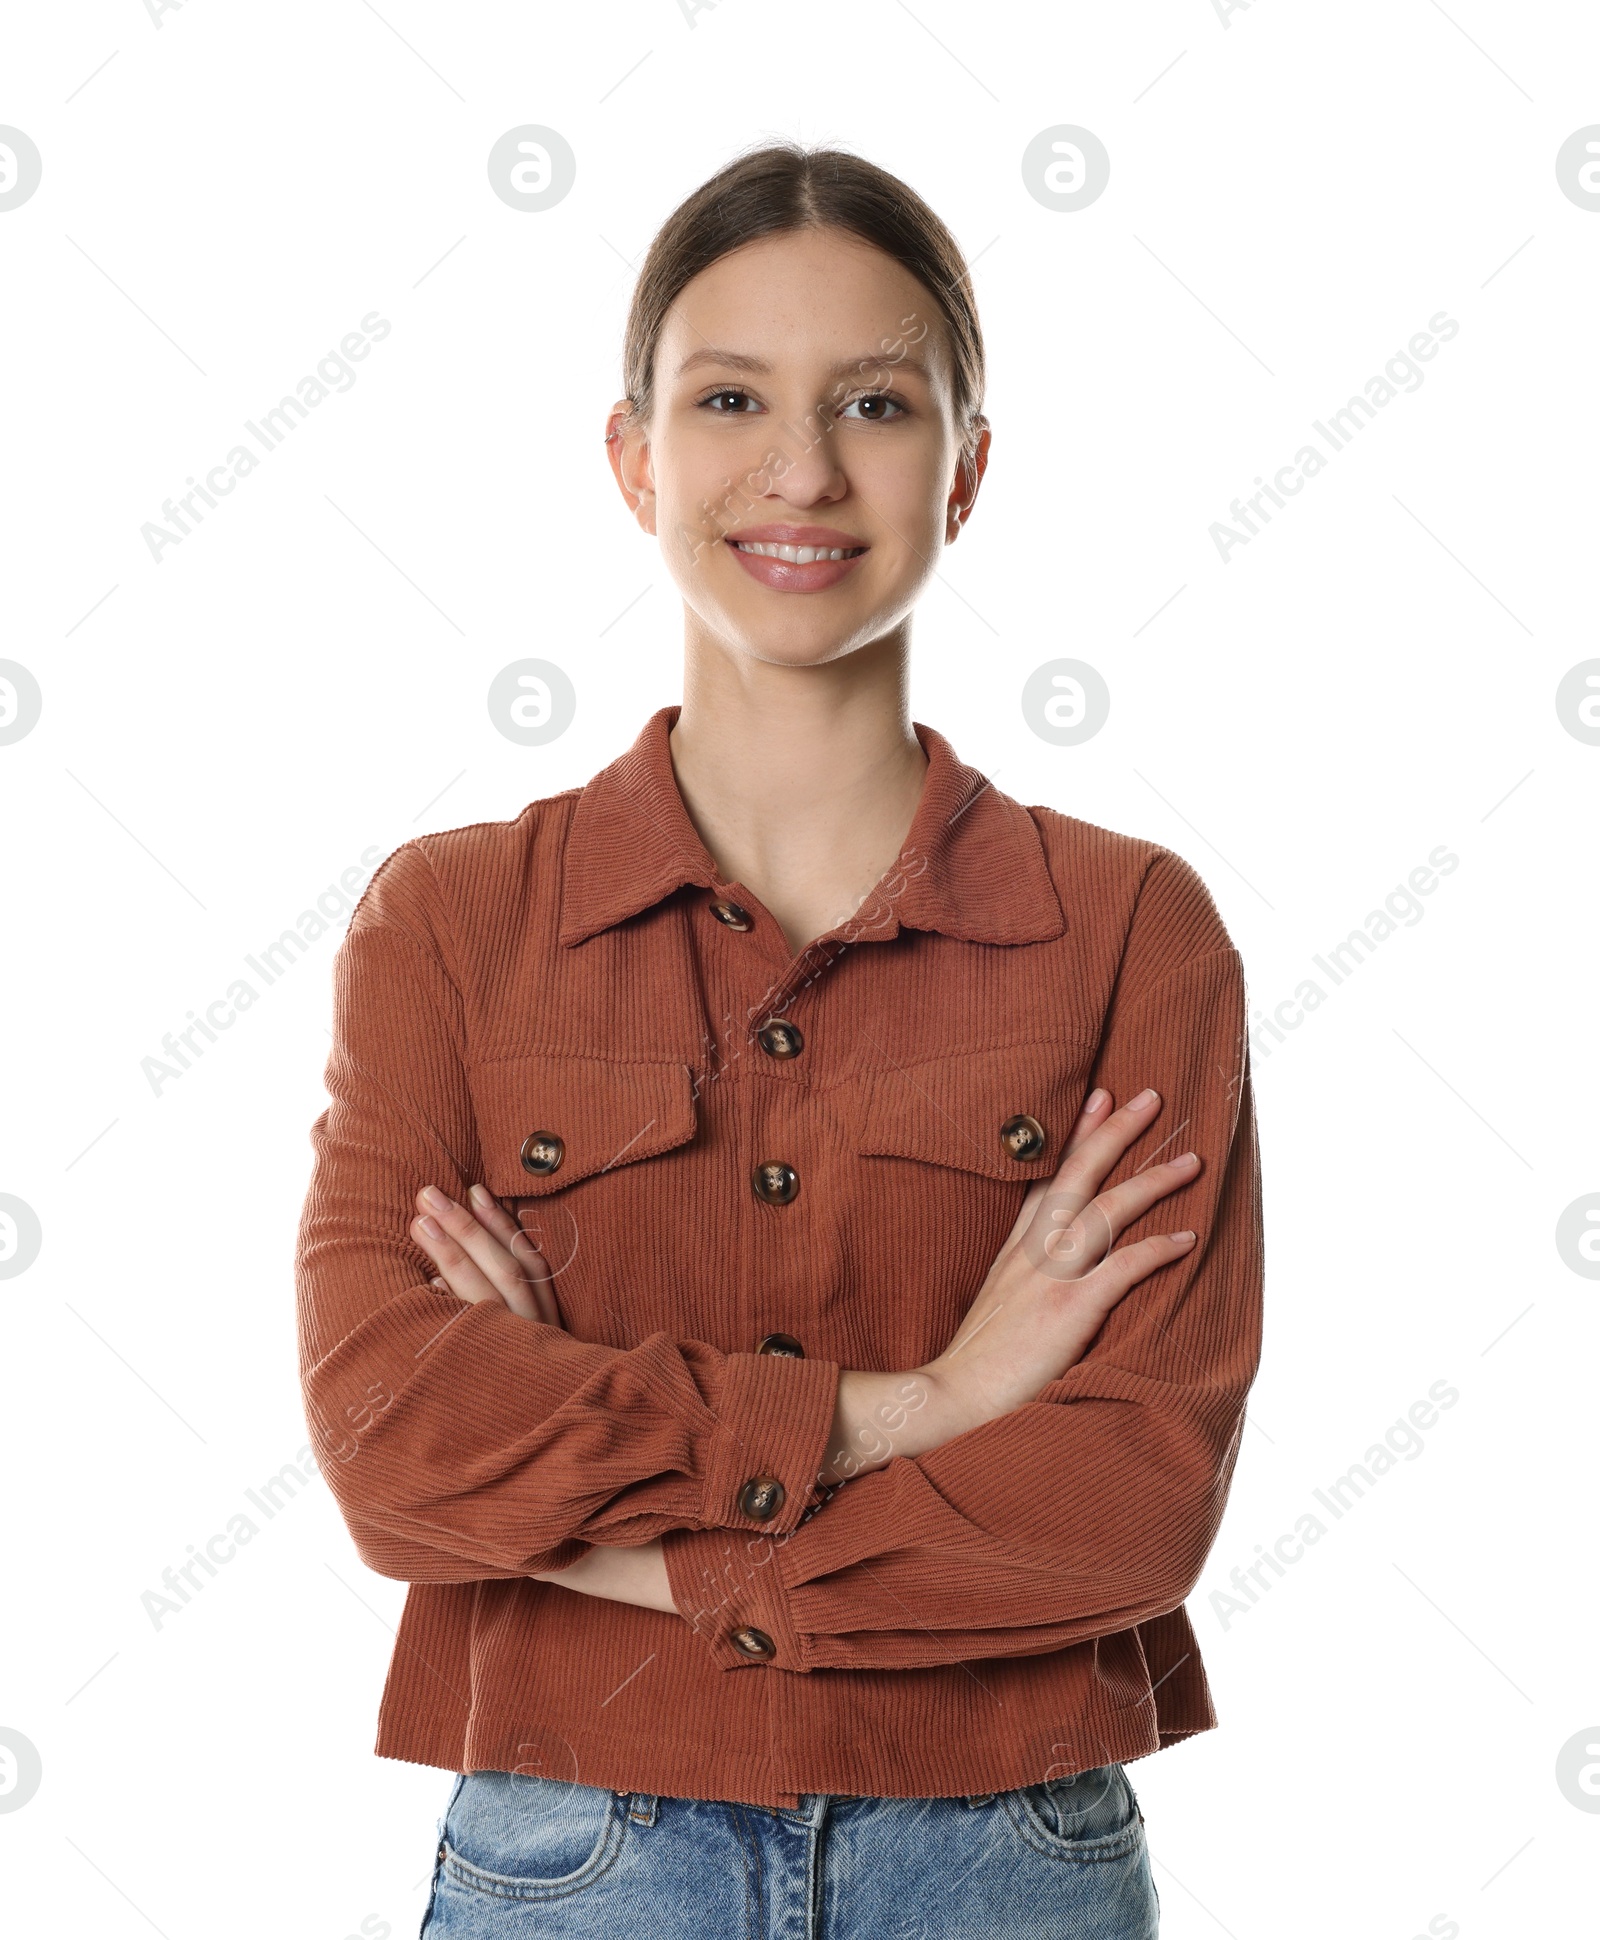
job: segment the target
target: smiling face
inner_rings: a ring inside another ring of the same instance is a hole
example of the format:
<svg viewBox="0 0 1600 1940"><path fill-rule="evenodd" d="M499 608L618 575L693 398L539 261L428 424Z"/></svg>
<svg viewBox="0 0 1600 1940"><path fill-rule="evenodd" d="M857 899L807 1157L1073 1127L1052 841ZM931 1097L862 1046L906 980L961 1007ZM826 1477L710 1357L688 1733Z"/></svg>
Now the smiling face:
<svg viewBox="0 0 1600 1940"><path fill-rule="evenodd" d="M755 658L797 665L825 663L890 634L902 623L973 503L987 456L987 429L970 463L962 464L947 330L937 305L923 285L889 255L839 228L819 228L770 235L723 256L684 286L663 324L654 357L654 398L648 424L627 426L623 403L613 408L609 453L620 485L643 529L654 534L693 619L710 639Z"/></svg>

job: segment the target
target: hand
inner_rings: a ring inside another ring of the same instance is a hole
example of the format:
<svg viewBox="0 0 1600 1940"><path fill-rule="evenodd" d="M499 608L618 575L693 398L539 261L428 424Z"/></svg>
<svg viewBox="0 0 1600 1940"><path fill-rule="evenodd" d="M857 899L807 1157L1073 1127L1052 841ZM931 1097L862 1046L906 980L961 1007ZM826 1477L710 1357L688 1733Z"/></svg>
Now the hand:
<svg viewBox="0 0 1600 1940"><path fill-rule="evenodd" d="M426 1210L412 1223L412 1235L440 1269L430 1284L472 1303L499 1298L513 1313L561 1327L549 1266L524 1230L483 1185L474 1185L469 1193L470 1211L431 1185L418 1193L416 1202ZM658 1540L633 1548L591 1545L583 1557L565 1569L533 1573L535 1580L675 1614L661 1544Z"/></svg>
<svg viewBox="0 0 1600 1940"><path fill-rule="evenodd" d="M1123 1152L1153 1123L1161 1104L1154 1092L1113 1113L1109 1094L1098 1089L1082 1109L1056 1174L1031 1185L1009 1236L959 1328L942 1355L907 1373L841 1372L833 1435L823 1463L822 1478L832 1483L881 1465L897 1454L914 1457L1029 1401L1082 1357L1111 1309L1139 1281L1187 1251L1195 1234L1156 1236L1111 1253L1109 1244L1121 1230L1156 1200L1198 1176L1201 1165L1194 1154L1143 1171L1106 1194L1095 1195Z"/></svg>
<svg viewBox="0 0 1600 1940"><path fill-rule="evenodd" d="M1112 1309L1139 1281L1182 1256L1196 1240L1192 1230L1160 1234L1112 1251L1116 1235L1162 1197L1197 1178L1202 1164L1194 1152L1145 1168L1107 1192L1099 1187L1125 1151L1154 1123L1162 1101L1148 1090L1114 1113L1109 1094L1097 1092L1092 1110L1086 1103L1056 1175L1029 1188L1017 1221L959 1329L943 1353L915 1372L929 1379L968 1428L1004 1414L1026 1403L1081 1359Z"/></svg>
<svg viewBox="0 0 1600 1940"><path fill-rule="evenodd" d="M471 1187L469 1211L432 1185L417 1194L417 1204L424 1209L411 1226L412 1236L440 1270L430 1283L471 1303L498 1298L515 1314L561 1327L550 1268L530 1238L482 1184Z"/></svg>

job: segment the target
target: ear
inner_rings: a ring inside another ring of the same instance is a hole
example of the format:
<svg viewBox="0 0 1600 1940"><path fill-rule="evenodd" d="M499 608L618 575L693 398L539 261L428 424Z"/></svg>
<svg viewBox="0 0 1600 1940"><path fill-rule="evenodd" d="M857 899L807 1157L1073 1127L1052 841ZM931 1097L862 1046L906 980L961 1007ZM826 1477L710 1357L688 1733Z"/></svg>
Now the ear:
<svg viewBox="0 0 1600 1940"><path fill-rule="evenodd" d="M644 532L654 535L656 531L655 495L648 439L642 426L628 424L631 399L623 398L615 402L607 416L605 439L608 458L622 496Z"/></svg>
<svg viewBox="0 0 1600 1940"><path fill-rule="evenodd" d="M953 543L972 511L987 463L992 434L986 418L979 414L974 422L980 427L980 434L970 455L965 453L958 461L955 482L947 503L945 543Z"/></svg>

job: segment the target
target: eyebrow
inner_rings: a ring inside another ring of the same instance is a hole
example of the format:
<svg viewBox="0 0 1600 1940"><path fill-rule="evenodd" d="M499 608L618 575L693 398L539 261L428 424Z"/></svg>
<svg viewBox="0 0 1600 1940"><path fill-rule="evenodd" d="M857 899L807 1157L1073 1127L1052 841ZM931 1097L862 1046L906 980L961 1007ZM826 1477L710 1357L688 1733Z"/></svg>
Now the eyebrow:
<svg viewBox="0 0 1600 1940"><path fill-rule="evenodd" d="M771 375L775 366L766 360L745 354L707 346L693 352L680 363L675 374L681 376L693 368L709 365L732 369L754 375ZM883 352L875 356L859 359L847 359L829 366L825 374L830 377L848 376L862 370L862 366L887 365L896 370L913 372L931 383L931 373L923 361L911 354L890 360Z"/></svg>

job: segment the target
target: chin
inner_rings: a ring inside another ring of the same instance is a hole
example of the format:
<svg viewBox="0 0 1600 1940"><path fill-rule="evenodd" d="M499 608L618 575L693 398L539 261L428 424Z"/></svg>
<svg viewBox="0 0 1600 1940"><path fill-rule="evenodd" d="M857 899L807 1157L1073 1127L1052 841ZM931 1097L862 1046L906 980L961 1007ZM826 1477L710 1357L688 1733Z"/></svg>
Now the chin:
<svg viewBox="0 0 1600 1940"><path fill-rule="evenodd" d="M842 616L829 620L820 615L788 614L767 609L758 613L742 612L724 617L713 629L735 652L763 662L796 666L823 665L840 659L892 631L896 619L879 615L857 618Z"/></svg>
<svg viewBox="0 0 1600 1940"><path fill-rule="evenodd" d="M797 667L826 665L845 656L863 643L856 633L817 635L811 631L803 635L789 634L782 630L741 628L726 636L736 652L751 659L771 664Z"/></svg>

